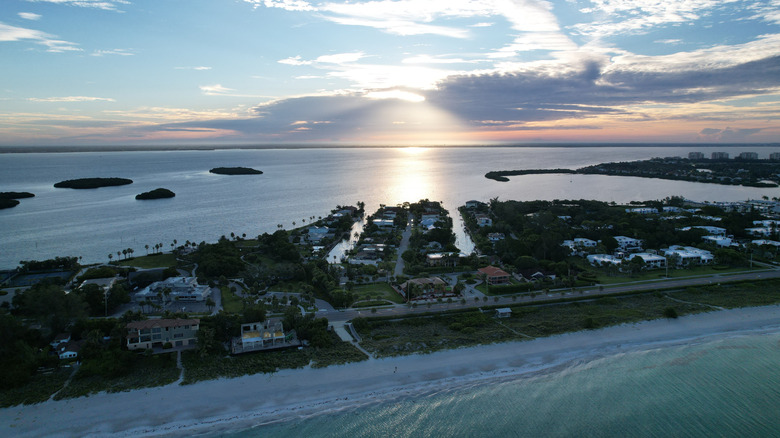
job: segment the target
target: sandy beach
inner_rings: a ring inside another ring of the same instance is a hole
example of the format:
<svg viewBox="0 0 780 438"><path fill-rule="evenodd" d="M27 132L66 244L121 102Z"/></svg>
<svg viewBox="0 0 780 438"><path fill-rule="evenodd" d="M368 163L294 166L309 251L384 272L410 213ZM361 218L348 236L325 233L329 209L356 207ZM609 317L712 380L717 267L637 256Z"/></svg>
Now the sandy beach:
<svg viewBox="0 0 780 438"><path fill-rule="evenodd" d="M397 397L407 397L436 389L480 380L542 373L573 362L579 363L618 353L696 342L718 336L731 336L755 331L774 332L780 331L780 305L720 311L688 316L672 320L658 320L567 334L529 341L498 344L438 352L432 354L373 360L321 369L285 370L271 375L264 374L203 382L186 386L172 385L122 393L93 395L89 397L14 407L0 410L0 435L25 437L58 436L155 436L211 434L335 410L348 409Z"/></svg>

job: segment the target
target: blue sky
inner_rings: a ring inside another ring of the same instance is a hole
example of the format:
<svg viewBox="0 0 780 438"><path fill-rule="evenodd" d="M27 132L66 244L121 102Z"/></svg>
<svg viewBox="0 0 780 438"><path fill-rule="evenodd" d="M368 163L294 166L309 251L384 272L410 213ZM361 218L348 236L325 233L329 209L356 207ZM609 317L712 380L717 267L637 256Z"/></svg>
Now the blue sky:
<svg viewBox="0 0 780 438"><path fill-rule="evenodd" d="M400 144L479 144L540 142L779 142L780 134L780 0L751 1L729 0L553 0L306 1L302 0L4 0L0 5L0 145L266 144L271 143Z"/></svg>

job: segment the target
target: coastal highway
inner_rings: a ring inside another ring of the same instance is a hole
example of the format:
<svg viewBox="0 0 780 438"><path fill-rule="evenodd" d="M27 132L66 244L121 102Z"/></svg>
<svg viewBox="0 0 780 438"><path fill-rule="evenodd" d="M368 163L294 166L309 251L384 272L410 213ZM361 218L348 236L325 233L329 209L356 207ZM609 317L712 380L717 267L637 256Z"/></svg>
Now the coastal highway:
<svg viewBox="0 0 780 438"><path fill-rule="evenodd" d="M445 312L449 310L465 308L478 308L488 306L534 303L543 304L547 302L563 298L598 297L624 293L650 291L661 289L672 289L692 286L716 284L732 282L762 280L780 278L780 270L775 269L723 275L716 275L636 282L613 286L605 286L603 290L599 290L598 286L581 288L552 290L549 294L542 293L534 297L528 296L517 296L515 300L508 296L501 296L497 301L492 296L488 302L468 300L462 305L459 298L451 303L430 302L430 306L426 303L421 303L416 307L410 307L404 304L388 307L376 308L376 313L369 309L350 309L340 310L322 309L317 312L317 317L326 317L332 323L342 323L358 317L397 316L435 312Z"/></svg>

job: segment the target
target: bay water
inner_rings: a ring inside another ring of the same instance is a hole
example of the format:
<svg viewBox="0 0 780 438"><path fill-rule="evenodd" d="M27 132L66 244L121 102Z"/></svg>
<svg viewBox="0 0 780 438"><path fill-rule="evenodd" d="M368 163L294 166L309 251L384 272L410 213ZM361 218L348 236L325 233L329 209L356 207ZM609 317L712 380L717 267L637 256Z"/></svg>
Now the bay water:
<svg viewBox="0 0 780 438"><path fill-rule="evenodd" d="M340 148L42 153L0 153L0 191L28 191L37 195L10 209L0 210L0 269L14 268L19 261L67 256L83 257L82 263L107 262L109 255L130 247L140 256L159 243L169 251L171 242L215 242L222 234L252 237L284 227L289 229L328 214L336 205L352 205L361 200L369 213L380 206L427 199L441 201L454 217L458 247L467 254L474 248L463 229L456 208L469 200L593 199L612 202L659 199L674 195L700 201L736 201L777 195L777 190L635 178L592 175L531 175L513 178L505 184L484 178L487 171L541 168L576 168L603 162L636 160L670 156L686 156L691 151L736 153L756 150L763 159L780 147L720 146L679 146L673 147L617 146L613 147L480 147L458 148ZM86 190L54 189L53 184L62 180L89 177L120 177L133 179L133 185ZM214 175L207 171L218 166L245 166L262 170L264 175L246 176ZM134 195L160 187L176 192L176 198L137 202Z"/></svg>

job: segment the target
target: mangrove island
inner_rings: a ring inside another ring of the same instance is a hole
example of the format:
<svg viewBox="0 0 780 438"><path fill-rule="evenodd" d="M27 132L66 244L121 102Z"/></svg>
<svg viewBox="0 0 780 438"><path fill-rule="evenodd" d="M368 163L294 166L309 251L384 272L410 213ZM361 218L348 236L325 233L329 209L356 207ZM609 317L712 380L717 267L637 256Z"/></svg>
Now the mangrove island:
<svg viewBox="0 0 780 438"><path fill-rule="evenodd" d="M112 178L84 178L62 181L54 184L54 188L90 189L98 188L102 187L117 186L132 184L133 180L122 178L110 177Z"/></svg>
<svg viewBox="0 0 780 438"><path fill-rule="evenodd" d="M261 174L264 172L252 168L242 167L219 167L213 168L209 171L211 173L225 175L256 175Z"/></svg>
<svg viewBox="0 0 780 438"><path fill-rule="evenodd" d="M146 192L136 195L135 199L140 200L162 199L167 198L171 198L175 197L175 193L168 189L162 188L158 188L151 191Z"/></svg>

